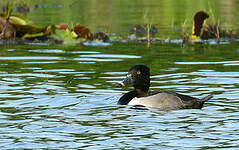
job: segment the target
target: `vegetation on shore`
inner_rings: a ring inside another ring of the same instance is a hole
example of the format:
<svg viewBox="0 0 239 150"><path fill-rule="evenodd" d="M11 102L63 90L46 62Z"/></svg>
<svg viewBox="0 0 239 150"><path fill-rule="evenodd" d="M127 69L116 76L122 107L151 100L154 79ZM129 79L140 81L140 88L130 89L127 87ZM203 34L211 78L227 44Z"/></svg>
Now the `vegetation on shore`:
<svg viewBox="0 0 239 150"><path fill-rule="evenodd" d="M151 23L151 21L148 21L144 24L135 24L129 29L129 33L134 36L122 37L118 37L110 33L106 33L101 31L93 33L91 31L89 28L78 23L65 23L55 24L44 26L36 25L31 23L24 15L17 13L12 12L13 8L9 5L6 5L2 10L4 11L0 13L0 39L6 41L10 40L13 41L32 41L43 42L57 44L81 44L86 41L91 41L110 42L116 39L119 41L140 42L146 42L149 48L151 43L160 42L166 42L171 40L169 39L161 39L154 36L161 33L160 32L157 27L157 25ZM226 29L221 26L220 21L217 22L212 12L210 15L204 11L198 11L194 16L194 22L191 31L187 29L188 27L186 20L181 29L182 37L179 41L184 44L196 41L202 41L214 39L215 41L231 40L239 38L239 34L231 29ZM20 12L26 13L30 10L24 2L23 4L14 9ZM204 20L211 19L211 23L207 24ZM151 16L146 16L149 18Z"/></svg>

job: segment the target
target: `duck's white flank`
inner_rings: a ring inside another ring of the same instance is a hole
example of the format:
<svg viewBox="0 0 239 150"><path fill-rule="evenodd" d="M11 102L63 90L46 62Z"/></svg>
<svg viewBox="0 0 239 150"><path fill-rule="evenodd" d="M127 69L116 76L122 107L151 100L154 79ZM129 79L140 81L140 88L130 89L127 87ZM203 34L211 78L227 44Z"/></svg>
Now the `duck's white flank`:
<svg viewBox="0 0 239 150"><path fill-rule="evenodd" d="M150 96L137 98L134 98L127 104L131 106L136 106L138 105L148 107L152 107L166 110L175 109L179 109L183 107L184 105L179 97L176 96L172 94L168 93L162 93L164 92L160 93Z"/></svg>

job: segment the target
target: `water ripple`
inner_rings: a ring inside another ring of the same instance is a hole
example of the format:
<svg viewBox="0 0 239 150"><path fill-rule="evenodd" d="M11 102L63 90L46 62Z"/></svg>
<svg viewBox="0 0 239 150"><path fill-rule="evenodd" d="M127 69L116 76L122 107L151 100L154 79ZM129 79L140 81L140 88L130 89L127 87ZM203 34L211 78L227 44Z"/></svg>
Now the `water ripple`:
<svg viewBox="0 0 239 150"><path fill-rule="evenodd" d="M158 90L173 91L201 98L210 93L215 96L205 104L201 110L187 110L163 111L153 108L146 110L141 110L128 106L117 105L118 99L125 93L132 89L132 87L120 88L116 87L114 83L122 81L129 69L123 66L144 62L159 62L158 52L155 52L155 58L151 57L146 59L151 51L144 51L141 56L136 56L140 53L136 50L133 56L125 53L113 54L104 54L101 46L100 52L83 50L63 50L46 47L48 49L33 49L27 50L28 56L22 54L25 50L17 50L11 51L11 55L2 55L0 65L0 135L0 145L2 149L106 149L120 149L163 149L202 149L235 148L239 147L238 140L239 133L237 131L239 127L238 122L239 109L238 71L230 64L238 64L238 61L228 61L202 62L174 62L178 59L164 61L152 69L154 73L151 77L151 90ZM167 51L167 55L160 52L160 56L167 58L175 53ZM191 64L201 64L195 66ZM208 65L200 65L204 63Z"/></svg>

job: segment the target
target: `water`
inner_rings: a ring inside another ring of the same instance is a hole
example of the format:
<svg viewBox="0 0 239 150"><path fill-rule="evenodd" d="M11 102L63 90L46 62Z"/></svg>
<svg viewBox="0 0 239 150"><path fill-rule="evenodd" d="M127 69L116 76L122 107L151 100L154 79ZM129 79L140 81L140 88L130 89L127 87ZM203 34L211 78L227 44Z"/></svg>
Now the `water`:
<svg viewBox="0 0 239 150"><path fill-rule="evenodd" d="M185 45L183 48L177 43L153 44L149 49L145 43L114 43L110 45L90 46L73 46L53 45L38 43L26 43L26 45L0 45L0 149L130 149L239 149L239 127L238 123L239 107L239 73L238 69L239 47L238 43L206 44ZM93 30L106 29L114 33L126 35L131 24L145 22L141 19L146 8L152 8L149 13L162 17L164 22L157 19L152 23L159 22L160 32L159 38L169 36L178 39L181 32L177 30L187 15L195 12L192 1L186 1L174 3L170 1L152 1L152 5L145 1L134 3L104 1L98 8L96 1L84 1L78 2L74 5L69 5L75 1L63 1L59 0L36 7L29 1L32 6L31 12L27 16L36 23L44 25L54 22L60 22L80 19ZM215 95L210 101L206 102L202 110L176 110L166 112L151 108L147 110L138 110L128 106L117 105L117 101L123 94L132 89L132 87L119 88L114 85L123 79L130 67L137 64L145 64L151 68L151 90L159 90L172 91L201 98L209 94ZM225 21L229 18L237 18L238 14L233 8L237 6L233 1L212 1L215 12L218 12L219 17ZM106 8L114 8L109 6L115 6L117 11L111 11L116 13L103 13L109 20L102 22L103 15L96 20L96 14ZM200 5L194 6L201 9L209 6L208 1L200 1ZM89 7L90 11L86 11L78 16L71 14L77 10L84 10ZM56 17L62 9L66 12L62 17ZM185 3L188 9L178 7ZM136 13L127 13L133 7ZM172 18L175 18L175 24L171 26ZM227 21L232 27L237 25ZM105 28L109 23L113 27ZM166 6L158 10L161 5ZM92 15L88 19L84 16ZM70 12L69 8L75 10ZM38 21L35 15L39 16ZM166 16L175 16L171 18Z"/></svg>
<svg viewBox="0 0 239 150"><path fill-rule="evenodd" d="M146 148L151 149L197 149L238 148L238 117L239 112L238 75L238 45L211 45L205 46L201 45L184 48L180 48L180 44L157 44L148 50L144 44L140 44L136 47L133 43L130 48L124 43L116 43L112 46L104 47L91 47L29 46L6 46L2 48L0 59L0 104L0 118L1 122L0 133L0 144L3 149L41 148L90 149ZM115 83L123 79L130 66L143 62L151 68L152 90L163 90L174 91L198 97L202 97L210 93L214 94L214 98L205 104L203 110L180 110L165 112L156 109L144 110L137 110L127 106L116 105L118 99L131 88L116 88Z"/></svg>

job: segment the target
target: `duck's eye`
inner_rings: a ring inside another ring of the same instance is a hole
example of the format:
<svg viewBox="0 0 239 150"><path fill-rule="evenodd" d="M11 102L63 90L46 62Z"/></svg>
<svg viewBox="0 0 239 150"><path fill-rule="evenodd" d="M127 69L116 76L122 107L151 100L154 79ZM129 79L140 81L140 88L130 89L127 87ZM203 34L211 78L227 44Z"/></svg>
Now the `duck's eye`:
<svg viewBox="0 0 239 150"><path fill-rule="evenodd" d="M137 75L140 75L142 73L139 71L137 71Z"/></svg>

